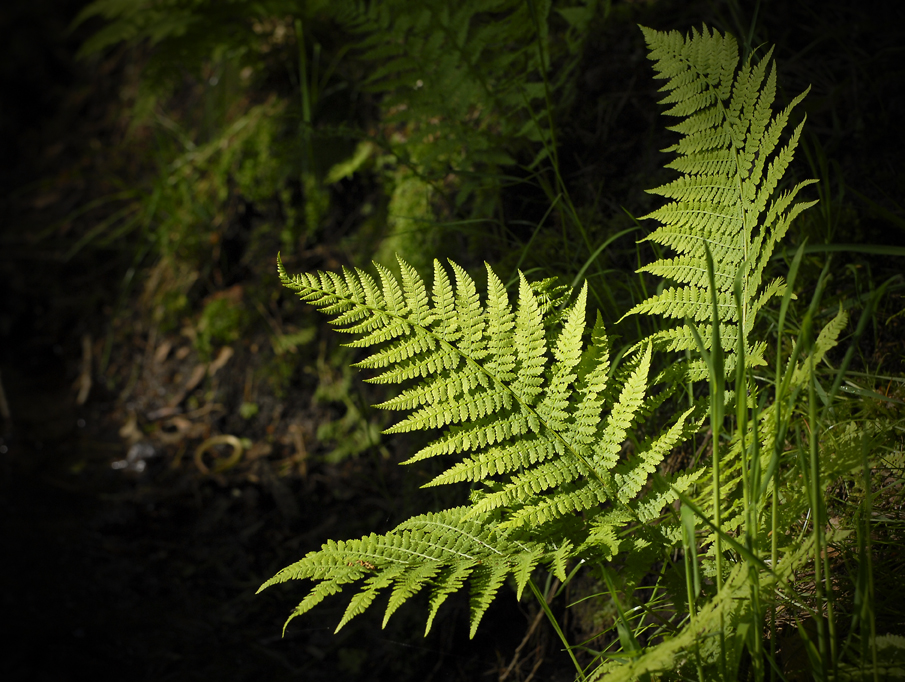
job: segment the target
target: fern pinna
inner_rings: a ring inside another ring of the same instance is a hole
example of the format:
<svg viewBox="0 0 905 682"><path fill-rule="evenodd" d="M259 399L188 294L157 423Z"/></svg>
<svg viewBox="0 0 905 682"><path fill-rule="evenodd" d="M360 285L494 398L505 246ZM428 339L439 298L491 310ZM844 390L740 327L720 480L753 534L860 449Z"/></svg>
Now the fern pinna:
<svg viewBox="0 0 905 682"><path fill-rule="evenodd" d="M351 345L371 352L358 366L377 373L370 382L407 384L400 394L379 406L409 413L388 432L440 429L440 435L408 461L445 456L453 463L427 485L468 482L479 488L466 506L412 518L387 534L329 543L273 576L263 587L293 579L309 579L316 583L289 620L351 584L356 590L338 627L366 609L381 591L391 590L386 618L419 589L431 590L427 629L447 595L471 583L471 634L500 586L511 576L520 594L536 566L544 565L563 579L570 558L605 563L619 553L657 545L658 551L679 546L683 530L670 505L683 493L699 495L708 484L705 466L668 475L655 474L665 456L701 426L695 406L672 418L660 430L623 448L628 436L671 392L650 374L656 351L694 349L691 324L708 322L712 314L711 281L716 288L721 344L728 355L741 347L748 365L762 361L763 349L749 339L757 312L784 287L781 279L762 285L766 262L791 221L807 204L792 204L803 183L777 196L775 191L791 159L801 127L783 149L776 151L792 105L771 119L776 73L765 75L768 59L739 69L735 40L706 29L687 38L643 29L659 74L668 80L670 113L685 118L675 129L684 136L674 148L681 156L672 164L684 177L655 191L672 201L649 216L664 224L648 238L680 253L644 268L680 283L629 311L687 320L684 325L640 341L621 368L611 368L607 334L599 313L590 328L586 320L587 287L564 293L547 282L532 285L520 274L515 308L501 280L487 266L487 293L483 301L467 271L451 262L451 273L436 260L430 292L416 270L400 259L401 280L378 263L378 280L358 269L289 276L279 263L281 282L332 318L338 330L359 336ZM700 621L696 633L713 630L721 621ZM703 364L691 364L688 377L702 377ZM725 484L737 486L737 464ZM717 267L708 273L708 248ZM660 665L645 654L637 663ZM734 447L728 457L738 462L740 447ZM733 299L737 282L741 303Z"/></svg>
<svg viewBox="0 0 905 682"><path fill-rule="evenodd" d="M379 407L412 413L387 431L394 433L425 429L447 429L442 435L413 456L409 462L442 455L458 455L461 459L428 484L492 481L486 493L474 495L473 505L413 518L387 534L327 545L277 574L267 585L299 577L320 581L292 616L299 615L348 583L366 579L339 626L365 609L380 590L393 586L387 617L408 597L427 583L432 588L430 622L445 597L469 578L472 586L472 634L490 601L508 575L514 574L520 593L535 566L543 560L564 577L564 560L572 554L573 544L561 537L558 544L544 528L565 515L598 507L608 500L625 507L681 435L689 410L628 462L618 462L623 442L646 397L651 350L641 353L619 394L610 389L607 338L599 316L585 350L586 285L565 312L557 314L547 293L538 296L522 275L516 311L502 283L489 267L487 301L481 302L474 280L459 265L452 263L453 281L437 261L430 296L420 276L400 259L401 282L386 268L376 264L381 284L361 270L288 276L280 263L280 279L307 302L332 315L339 331L364 335L349 345L376 349L357 366L381 372L370 381L382 383L418 382ZM548 344L546 328L553 327L555 340ZM612 539L609 554L616 552L619 543ZM675 498L663 494L660 507Z"/></svg>
<svg viewBox="0 0 905 682"><path fill-rule="evenodd" d="M642 27L658 79L665 79L663 104L672 105L666 114L684 119L670 129L681 134L681 139L666 151L675 151L679 156L666 166L682 173L680 178L650 191L670 199L666 205L646 216L663 224L646 239L668 247L680 255L661 259L640 269L679 283L635 306L630 312L687 320L683 325L655 334L654 343L672 350L697 350L690 323L706 323L700 335L710 347L711 296L706 251L712 252L720 322L719 334L725 351L727 372L734 367L739 333L743 337L748 365L763 364L764 345L751 342L750 335L759 310L785 288L782 277L763 285L765 266L795 217L815 202L794 202L800 190L815 181L803 181L777 195L776 190L793 157L804 122L797 126L782 148L778 145L792 111L808 92L801 93L776 116L772 111L776 88L776 72L769 53L755 65L750 58L739 70L738 46L734 37L704 28L687 39L676 31L665 33ZM692 378L706 377L705 363L696 360L692 366ZM732 294L736 281L740 282L741 302L738 306Z"/></svg>

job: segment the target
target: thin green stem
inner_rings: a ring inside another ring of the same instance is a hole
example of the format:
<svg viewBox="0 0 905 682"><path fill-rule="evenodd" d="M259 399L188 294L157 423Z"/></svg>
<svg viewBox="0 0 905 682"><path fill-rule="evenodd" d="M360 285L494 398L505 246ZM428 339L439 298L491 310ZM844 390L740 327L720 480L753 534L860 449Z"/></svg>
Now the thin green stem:
<svg viewBox="0 0 905 682"><path fill-rule="evenodd" d="M862 454L862 477L865 493L863 505L864 529L864 546L863 561L859 562L859 570L866 571L865 610L869 615L869 630L872 665L872 675L874 682L879 682L878 660L876 636L875 599L875 591L872 558L872 549L871 526L873 494L871 484L871 472L867 454L867 447L866 442L862 436L861 446ZM862 624L862 641L864 636ZM862 652L862 662L864 657Z"/></svg>
<svg viewBox="0 0 905 682"><path fill-rule="evenodd" d="M562 642L576 669L579 679L585 682L586 677L582 668L578 662L574 654L571 646L565 636L556 618L552 612L544 596L537 587L532 579L528 579L528 584L538 601L542 609Z"/></svg>
<svg viewBox="0 0 905 682"><path fill-rule="evenodd" d="M823 557L825 553L824 518L820 480L820 467L817 437L817 414L813 354L809 358L809 388L808 392L810 428L809 438L811 505L813 521L815 598L817 603L816 622L822 680L828 680L827 655L827 633L822 614L824 602L828 608L829 604L825 599L822 581Z"/></svg>
<svg viewBox="0 0 905 682"><path fill-rule="evenodd" d="M700 583L696 545L694 514L687 505L682 505L680 511L682 526L682 535L686 580L686 586L689 614L689 626L694 632L696 625L697 612L696 603L697 596L700 592ZM699 645L696 639L694 647L695 664L699 682L704 682L704 675Z"/></svg>

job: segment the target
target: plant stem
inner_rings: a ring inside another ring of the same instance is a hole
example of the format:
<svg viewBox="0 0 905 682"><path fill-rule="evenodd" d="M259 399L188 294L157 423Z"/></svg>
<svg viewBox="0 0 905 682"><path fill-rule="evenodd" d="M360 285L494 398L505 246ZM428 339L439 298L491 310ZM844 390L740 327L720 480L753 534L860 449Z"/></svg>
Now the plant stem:
<svg viewBox="0 0 905 682"><path fill-rule="evenodd" d="M810 426L809 437L811 504L813 520L815 597L817 602L816 621L822 680L828 680L827 657L827 635L822 613L825 599L822 582L822 560L825 553L824 517L821 500L820 470L817 443L816 400L813 355L813 351L809 357L809 389L808 393Z"/></svg>
<svg viewBox="0 0 905 682"><path fill-rule="evenodd" d="M576 669L579 679L585 682L586 678L583 670L574 655L572 648L561 629L545 598L535 584L532 579L528 579L528 584L557 634L562 642Z"/></svg>
<svg viewBox="0 0 905 682"><path fill-rule="evenodd" d="M861 446L862 452L862 469L863 483L865 491L864 505L864 560L860 562L859 570L866 570L866 581L865 610L869 612L870 643L872 662L872 675L874 682L879 682L878 661L876 639L876 622L874 605L875 601L875 592L872 559L871 519L873 495L871 484L871 473L867 455L867 446L862 436ZM862 628L862 642L864 636ZM862 652L862 662L864 657Z"/></svg>

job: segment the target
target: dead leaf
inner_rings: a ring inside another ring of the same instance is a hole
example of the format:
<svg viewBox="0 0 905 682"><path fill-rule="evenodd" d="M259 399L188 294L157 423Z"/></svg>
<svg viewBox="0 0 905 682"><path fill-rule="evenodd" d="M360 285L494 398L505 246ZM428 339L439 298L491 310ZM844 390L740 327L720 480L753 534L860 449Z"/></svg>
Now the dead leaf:
<svg viewBox="0 0 905 682"><path fill-rule="evenodd" d="M130 411L126 422L119 430L119 436L127 441L136 442L141 439L142 435L137 426L137 417L136 413Z"/></svg>

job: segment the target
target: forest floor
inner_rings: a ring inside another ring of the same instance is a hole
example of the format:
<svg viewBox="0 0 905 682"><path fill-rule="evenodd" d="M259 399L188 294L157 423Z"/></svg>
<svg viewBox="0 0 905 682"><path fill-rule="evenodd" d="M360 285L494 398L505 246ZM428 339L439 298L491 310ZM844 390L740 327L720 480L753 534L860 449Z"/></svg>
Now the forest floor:
<svg viewBox="0 0 905 682"><path fill-rule="evenodd" d="M119 92L129 66L120 57L80 64L72 59L80 37L64 31L80 3L42 2L2 15L7 28L26 30L17 61L37 100L20 103L3 122L9 163L3 175L3 257L0 261L0 375L10 414L0 427L0 536L4 539L0 631L7 653L0 660L2 680L132 679L139 680L358 680L467 680L500 678L536 613L503 599L489 611L475 642L467 642L467 601L452 599L430 637L424 638L417 608L405 609L382 631L376 613L361 618L333 636L343 606L330 603L281 634L282 622L304 593L298 586L254 594L264 580L331 537L342 538L393 527L406 511L404 493L418 486L392 464L389 452L330 464L308 458L314 431L331 409L312 402L313 385L303 382L279 399L257 399L262 415L248 422L224 408L222 398L247 394L254 375L256 339L246 339L202 362L179 333L161 334L144 322L139 310L119 316L111 337L108 325L122 273L105 253L87 253L68 260L62 251L75 209L109 192L111 176L141 173L140 162L118 147L125 125ZM564 666L543 635L535 634L506 679L525 679L532 670L552 680ZM243 438L240 462L225 471L216 471L233 450L208 439L224 432Z"/></svg>

